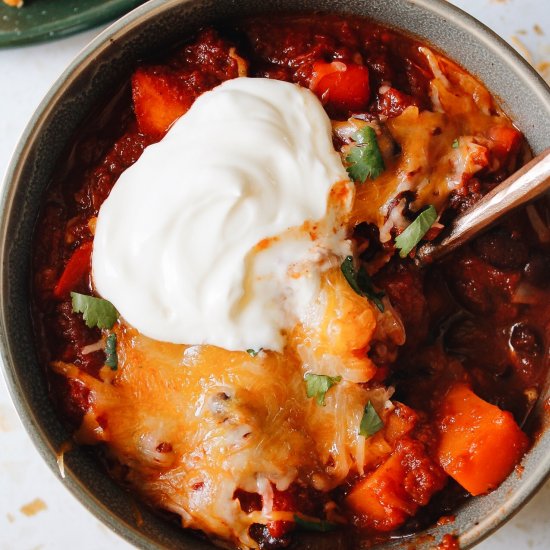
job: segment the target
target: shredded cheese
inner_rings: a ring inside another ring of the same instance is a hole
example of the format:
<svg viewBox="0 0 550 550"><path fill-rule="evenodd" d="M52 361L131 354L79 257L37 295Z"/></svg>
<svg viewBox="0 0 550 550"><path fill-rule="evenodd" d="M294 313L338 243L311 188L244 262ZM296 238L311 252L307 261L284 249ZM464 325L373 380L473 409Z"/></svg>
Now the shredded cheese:
<svg viewBox="0 0 550 550"><path fill-rule="evenodd" d="M392 391L384 388L368 390L356 383L370 381L376 369L366 355L379 313L367 299L355 294L338 269L331 269L325 277L319 299L311 305L306 320L292 331L284 353L264 352L254 357L245 352L233 352L210 346L187 346L154 341L123 324L116 326L119 366L112 382L97 380L71 364L56 362L53 369L69 378L80 380L90 391L91 407L75 437L81 443L105 442L113 458L130 467L128 481L152 504L180 514L184 526L200 529L244 547L257 547L247 532L252 523L266 523L275 517L273 509L273 488L283 491L295 482L324 492L340 485L351 472L361 473L378 462L381 453L391 451L382 432L369 439L359 435L359 427L365 405L369 400L383 419L392 413L386 406ZM327 392L325 407L306 397L304 375L308 371L342 376L343 380ZM233 495L238 488L262 496L262 510L247 514Z"/></svg>
<svg viewBox="0 0 550 550"><path fill-rule="evenodd" d="M405 191L413 192L415 196L410 208L415 211L431 203L440 212L446 204L451 193L459 189L479 171L487 166L489 161L488 153L491 143L487 136L489 129L496 126L513 126L500 110L485 87L457 65L423 46L420 50L425 55L434 76L430 83L432 111L421 111L415 106L408 107L401 115L386 121L385 126L400 149L400 153L389 158L385 157L386 171L370 185L358 186L355 205L352 217L352 224L364 222L374 223L380 230L380 239L383 243L391 240L393 229L404 229L411 222L403 216L403 201L399 200L399 194ZM349 132L337 125L337 135L348 136ZM459 147L451 147L457 139Z"/></svg>

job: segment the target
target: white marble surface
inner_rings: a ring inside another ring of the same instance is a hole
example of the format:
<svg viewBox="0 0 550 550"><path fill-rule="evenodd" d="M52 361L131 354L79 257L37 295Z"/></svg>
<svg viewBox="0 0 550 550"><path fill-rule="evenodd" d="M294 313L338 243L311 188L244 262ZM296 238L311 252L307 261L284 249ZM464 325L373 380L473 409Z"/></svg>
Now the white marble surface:
<svg viewBox="0 0 550 550"><path fill-rule="evenodd" d="M0 550L54 550L76 548L83 550L130 549L130 545L123 541L102 525L77 502L46 467L24 431L11 403L3 380L0 376ZM68 63L85 44L102 29L95 29L69 38L35 46L0 51L0 176L4 173L13 149L25 125L43 96ZM550 62L550 0L452 0L456 4L482 20L521 51L539 70L544 69L543 62ZM480 550L550 550L550 481L516 517L486 541L479 545ZM34 515L26 515L21 508L36 499L44 503L43 509Z"/></svg>

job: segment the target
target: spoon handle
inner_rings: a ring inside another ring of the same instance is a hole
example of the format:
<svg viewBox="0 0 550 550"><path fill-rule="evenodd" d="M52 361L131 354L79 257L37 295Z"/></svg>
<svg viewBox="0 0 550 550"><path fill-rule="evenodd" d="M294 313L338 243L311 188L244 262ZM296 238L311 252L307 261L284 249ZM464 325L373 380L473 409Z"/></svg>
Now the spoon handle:
<svg viewBox="0 0 550 550"><path fill-rule="evenodd" d="M535 199L550 188L550 148L548 148L488 193L469 210L455 219L451 226L450 231L440 243L435 244L427 243L418 250L416 260L419 265L430 263L439 259L483 231L505 214Z"/></svg>

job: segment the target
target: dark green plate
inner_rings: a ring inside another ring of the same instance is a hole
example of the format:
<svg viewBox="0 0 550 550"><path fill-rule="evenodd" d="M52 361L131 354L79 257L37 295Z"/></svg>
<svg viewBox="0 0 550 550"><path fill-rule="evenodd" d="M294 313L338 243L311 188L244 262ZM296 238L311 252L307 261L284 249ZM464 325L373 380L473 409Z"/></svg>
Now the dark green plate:
<svg viewBox="0 0 550 550"><path fill-rule="evenodd" d="M48 40L77 32L114 19L129 11L145 0L25 0L23 8L15 8L7 6L0 0L0 47L19 45Z"/></svg>

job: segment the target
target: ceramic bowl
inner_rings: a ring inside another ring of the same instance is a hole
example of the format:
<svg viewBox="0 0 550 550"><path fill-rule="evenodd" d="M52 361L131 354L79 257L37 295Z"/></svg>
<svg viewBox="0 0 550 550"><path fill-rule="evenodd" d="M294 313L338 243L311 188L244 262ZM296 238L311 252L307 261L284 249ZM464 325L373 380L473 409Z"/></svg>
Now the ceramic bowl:
<svg viewBox="0 0 550 550"><path fill-rule="evenodd" d="M15 404L28 432L45 460L57 476L56 451L70 435L58 419L49 398L45 379L35 351L30 314L30 253L33 230L44 193L55 165L80 124L94 106L108 98L130 74L137 61L184 38L199 27L230 17L277 11L327 11L366 15L382 23L402 30L438 48L484 82L524 133L535 154L549 146L550 90L529 66L497 36L477 21L442 0L199 0L152 0L121 19L104 32L85 49L58 80L40 106L26 129L7 174L1 208L0 229L1 286L0 303L1 326L0 337L6 379ZM184 550L212 549L211 544L142 507L143 523L136 526L133 498L108 477L92 449L83 447L66 454L65 478L60 480L94 515L131 543L144 549L177 548ZM489 534L520 508L545 480L550 470L550 430L544 430L522 462L521 474L515 473L496 491L484 497L471 499L458 510L455 523L433 528L406 541L389 541L384 548L434 548L445 532L458 533L461 547L468 548ZM295 547L313 549L347 548L345 540L324 535L301 537ZM534 412L543 427L550 423L547 404L550 394L547 386Z"/></svg>

